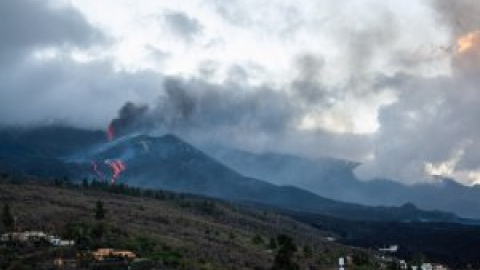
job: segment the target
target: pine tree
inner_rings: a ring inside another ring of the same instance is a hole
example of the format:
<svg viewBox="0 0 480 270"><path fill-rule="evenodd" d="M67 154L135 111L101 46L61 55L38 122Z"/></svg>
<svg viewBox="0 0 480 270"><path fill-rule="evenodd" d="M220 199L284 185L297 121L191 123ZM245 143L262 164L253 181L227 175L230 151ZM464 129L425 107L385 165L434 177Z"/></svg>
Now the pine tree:
<svg viewBox="0 0 480 270"><path fill-rule="evenodd" d="M14 229L14 223L15 223L13 215L10 208L10 206L8 203L4 205L4 206L2 214L2 220L5 230L10 230L10 231Z"/></svg>
<svg viewBox="0 0 480 270"><path fill-rule="evenodd" d="M98 220L103 220L105 217L105 211L103 207L103 202L99 200L99 201L96 202L95 215L95 219Z"/></svg>
<svg viewBox="0 0 480 270"><path fill-rule="evenodd" d="M303 248L303 252L305 257L307 258L311 258L313 255L313 251L311 247L307 245L306 244Z"/></svg>
<svg viewBox="0 0 480 270"><path fill-rule="evenodd" d="M277 237L277 240L279 248L275 257L274 262L272 269L277 270L294 270L299 269L299 265L293 261L293 257L297 249L296 245L293 242L292 238L282 234Z"/></svg>
<svg viewBox="0 0 480 270"><path fill-rule="evenodd" d="M269 245L268 247L273 250L277 248L277 243L275 238L273 237L271 237L270 240Z"/></svg>

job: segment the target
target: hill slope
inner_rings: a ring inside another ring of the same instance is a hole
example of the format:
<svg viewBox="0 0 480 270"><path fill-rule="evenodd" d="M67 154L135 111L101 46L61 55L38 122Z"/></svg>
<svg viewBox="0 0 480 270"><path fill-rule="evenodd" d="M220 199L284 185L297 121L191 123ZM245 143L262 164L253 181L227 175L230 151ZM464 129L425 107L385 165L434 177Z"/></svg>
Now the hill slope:
<svg viewBox="0 0 480 270"><path fill-rule="evenodd" d="M129 190L95 184L83 186L41 184L29 182L11 184L0 180L0 204L9 203L17 220L17 230L42 230L75 240L78 249L87 248L107 247L132 250L142 257L157 261L165 266L160 269L269 269L273 262L274 252L268 248L269 239L283 233L292 236L296 245L300 247L307 245L314 251L313 257L305 257L300 248L297 254L297 262L304 267L308 264L314 265L333 266L339 256L347 254L362 254L369 256L367 251L324 241L326 233L270 211L258 211L204 198L157 191L155 199L152 192ZM93 219L95 203L102 199L106 214L105 219L100 222ZM101 237L95 232L100 224L102 229ZM93 232L85 237L87 231ZM121 195L128 192L132 195Z"/></svg>

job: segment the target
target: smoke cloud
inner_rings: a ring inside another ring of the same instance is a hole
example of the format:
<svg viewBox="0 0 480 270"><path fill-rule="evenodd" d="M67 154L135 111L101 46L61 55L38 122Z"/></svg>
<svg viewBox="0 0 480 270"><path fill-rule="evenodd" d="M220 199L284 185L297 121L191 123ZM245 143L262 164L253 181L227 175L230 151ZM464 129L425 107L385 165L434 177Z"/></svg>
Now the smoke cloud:
<svg viewBox="0 0 480 270"><path fill-rule="evenodd" d="M451 66L452 72L443 76L425 77L414 74L398 74L381 82L397 90L397 102L382 109L379 116L380 127L375 140L376 149L374 159L358 168L357 174L366 179L381 177L387 177L407 183L415 183L421 181L434 181L431 175L451 176L466 184L470 184L479 182L480 157L477 153L480 148L478 123L480 114L478 105L480 101L479 83L480 67L480 33L468 30L480 29L480 20L470 12L479 11L480 3L473 1L433 1L441 18L448 18L448 22L453 34ZM466 44L461 44L462 39L467 39Z"/></svg>
<svg viewBox="0 0 480 270"><path fill-rule="evenodd" d="M480 29L480 4L473 0L406 1L409 12L403 11L397 3L372 1L328 1L322 3L306 0L260 6L251 1L236 1L227 7L221 0L200 6L199 13L192 7L165 8L152 15L157 6L143 6L136 11L146 10L143 18L138 13L116 25L102 21L104 17L113 20L115 12L99 15L83 1L74 1L74 6L64 6L55 1L37 1L18 0L0 2L0 125L40 125L50 121L62 121L76 126L103 129L110 123L119 136L132 132L175 133L195 143L217 143L254 151L287 152L310 157L331 156L362 161L357 173L364 178L389 178L406 183L432 181L431 174L453 176L465 183L479 181L480 148L478 122L479 112L480 35L475 30ZM471 32L471 46L460 53L457 39ZM160 17L168 29L156 29ZM432 49L417 46L431 42ZM125 14L118 3L118 14Z"/></svg>

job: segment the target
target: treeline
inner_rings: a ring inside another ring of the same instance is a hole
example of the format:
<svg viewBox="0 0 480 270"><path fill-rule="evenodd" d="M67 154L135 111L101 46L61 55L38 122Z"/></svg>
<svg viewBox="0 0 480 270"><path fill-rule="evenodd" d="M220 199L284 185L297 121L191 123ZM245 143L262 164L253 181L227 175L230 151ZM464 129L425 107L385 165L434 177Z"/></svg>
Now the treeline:
<svg viewBox="0 0 480 270"><path fill-rule="evenodd" d="M219 216L223 214L217 207L217 200L200 195L190 194L185 194L157 189L146 189L128 185L124 183L112 183L108 181L99 180L95 178L84 178L80 181L72 179L66 176L48 179L42 178L43 179L20 177L17 175L6 172L0 172L0 182L4 182L12 184L34 183L83 191L97 191L106 192L113 194L123 195L137 197L142 197L166 201L173 201L183 208L191 208L204 214L215 216Z"/></svg>

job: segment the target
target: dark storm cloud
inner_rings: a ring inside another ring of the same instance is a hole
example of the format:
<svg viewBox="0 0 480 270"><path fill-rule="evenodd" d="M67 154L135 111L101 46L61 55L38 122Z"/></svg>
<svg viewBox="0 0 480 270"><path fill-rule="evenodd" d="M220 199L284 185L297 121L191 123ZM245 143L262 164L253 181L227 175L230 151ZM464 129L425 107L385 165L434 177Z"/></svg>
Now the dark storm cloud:
<svg viewBox="0 0 480 270"><path fill-rule="evenodd" d="M102 34L87 23L85 19L74 9L66 7L51 7L47 1L37 0L17 0L13 1L3 0L0 3L0 59L18 57L22 54L27 53L29 49L51 46L71 45L79 47L86 47L98 42L104 38Z"/></svg>
<svg viewBox="0 0 480 270"><path fill-rule="evenodd" d="M136 74L121 72L114 72L112 63L108 61L86 63L80 64L66 57L60 57L47 61L25 60L19 65L11 66L0 74L0 98L2 105L0 109L0 123L6 125L39 125L46 121L60 121L82 127L105 128L116 112L127 100L136 101L151 98L158 95L157 90L161 89L162 78L156 74L147 72Z"/></svg>
<svg viewBox="0 0 480 270"><path fill-rule="evenodd" d="M0 64L0 125L39 125L54 121L85 127L103 128L123 103L127 100L138 100L140 96L151 95L161 84L159 76L146 72L135 74L114 71L113 64L110 60L94 61L86 63L79 63L71 59L69 49L73 48L87 49L92 46L103 46L106 38L100 31L89 24L77 11L65 6L51 6L49 1L23 0L0 1ZM33 51L51 47L57 55L49 59L38 59L32 56Z"/></svg>
<svg viewBox="0 0 480 270"><path fill-rule="evenodd" d="M172 11L165 13L164 17L169 27L179 36L183 38L188 41L191 41L197 35L202 31L202 26L197 19L189 17L187 14L181 12L175 11Z"/></svg>

